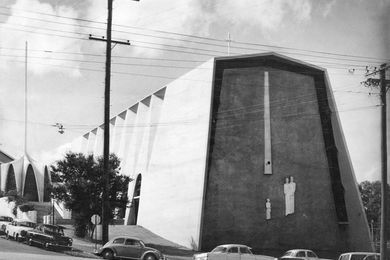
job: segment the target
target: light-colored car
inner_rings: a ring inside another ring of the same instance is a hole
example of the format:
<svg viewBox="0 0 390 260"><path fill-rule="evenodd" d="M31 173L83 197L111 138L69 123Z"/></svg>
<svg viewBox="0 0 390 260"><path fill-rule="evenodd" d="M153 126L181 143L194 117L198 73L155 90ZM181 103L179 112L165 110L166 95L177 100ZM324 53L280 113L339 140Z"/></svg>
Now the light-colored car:
<svg viewBox="0 0 390 260"><path fill-rule="evenodd" d="M278 259L285 260L317 260L319 259L317 255L311 250L305 249L293 249L284 253L283 256Z"/></svg>
<svg viewBox="0 0 390 260"><path fill-rule="evenodd" d="M379 253L369 252L347 252L349 253L344 253L339 256L338 260L378 260L380 259L380 255Z"/></svg>
<svg viewBox="0 0 390 260"><path fill-rule="evenodd" d="M98 251L94 254L101 256L106 259L114 259L123 258L137 260L165 260L165 256L159 251L153 248L145 246L145 244L141 240L132 237L120 236L121 237L116 237L112 239L108 242L102 247L98 249Z"/></svg>
<svg viewBox="0 0 390 260"><path fill-rule="evenodd" d="M8 216L0 216L0 234L5 234L5 230L7 225L13 221L13 218Z"/></svg>
<svg viewBox="0 0 390 260"><path fill-rule="evenodd" d="M194 260L274 260L275 258L270 256L260 255L256 255L252 253L251 248L245 245L237 244L225 244L227 245L222 245L215 247L211 252L205 253L195 254L193 257Z"/></svg>
<svg viewBox="0 0 390 260"><path fill-rule="evenodd" d="M26 235L27 231L35 229L36 223L30 221L24 220L20 220L16 219L7 225L5 230L6 236L7 239L12 238L16 240L16 241L20 241L24 239Z"/></svg>

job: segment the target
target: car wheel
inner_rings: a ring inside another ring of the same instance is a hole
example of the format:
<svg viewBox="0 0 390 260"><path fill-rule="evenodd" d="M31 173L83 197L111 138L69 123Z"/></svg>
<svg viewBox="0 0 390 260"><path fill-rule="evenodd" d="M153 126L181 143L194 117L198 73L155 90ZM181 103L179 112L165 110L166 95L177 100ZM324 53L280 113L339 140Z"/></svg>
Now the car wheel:
<svg viewBox="0 0 390 260"><path fill-rule="evenodd" d="M20 242L20 238L18 234L16 234L15 239L17 242Z"/></svg>
<svg viewBox="0 0 390 260"><path fill-rule="evenodd" d="M114 255L112 251L110 250L107 250L103 251L102 255L104 259L108 259L110 260L114 259Z"/></svg>
<svg viewBox="0 0 390 260"><path fill-rule="evenodd" d="M152 254L147 254L144 258L144 260L157 260L156 256Z"/></svg>
<svg viewBox="0 0 390 260"><path fill-rule="evenodd" d="M10 239L9 232L7 232L6 235L6 239L9 240Z"/></svg>

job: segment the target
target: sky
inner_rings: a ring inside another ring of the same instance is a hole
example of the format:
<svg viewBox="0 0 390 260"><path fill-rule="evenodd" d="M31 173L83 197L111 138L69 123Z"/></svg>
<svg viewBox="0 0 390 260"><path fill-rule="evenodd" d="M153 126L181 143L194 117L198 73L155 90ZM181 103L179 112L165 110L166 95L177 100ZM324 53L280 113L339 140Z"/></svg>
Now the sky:
<svg viewBox="0 0 390 260"><path fill-rule="evenodd" d="M390 0L360 0L191 0L114 0L113 39L130 41L131 45L117 45L112 49L111 116L116 115L147 95L213 57L228 55L228 38L230 43L229 55L267 52L272 51L311 63L327 69L352 162L358 181L380 179L380 101L377 89L366 88L359 83L365 80L364 74L389 60L389 18ZM105 42L88 40L90 34L97 37L106 35L107 0L1 0L0 6L0 149L16 158L24 153L25 134L25 81L27 84L27 151L36 160L50 164L60 158L72 140L103 123ZM55 126L57 122L65 127L65 134L60 134ZM27 41L27 78L25 57Z"/></svg>

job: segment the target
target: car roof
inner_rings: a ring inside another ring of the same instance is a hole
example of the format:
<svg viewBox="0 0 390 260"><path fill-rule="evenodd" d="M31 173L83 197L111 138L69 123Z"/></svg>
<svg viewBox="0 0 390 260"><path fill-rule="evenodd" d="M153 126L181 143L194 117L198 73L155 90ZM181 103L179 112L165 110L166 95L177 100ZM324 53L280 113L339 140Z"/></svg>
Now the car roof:
<svg viewBox="0 0 390 260"><path fill-rule="evenodd" d="M36 223L30 220L24 219L15 219L12 221L19 222L25 222L34 223L34 224Z"/></svg>
<svg viewBox="0 0 390 260"><path fill-rule="evenodd" d="M375 255L380 255L380 253L372 252L347 252L349 253L344 253L340 255L356 254L360 254Z"/></svg>
<svg viewBox="0 0 390 260"><path fill-rule="evenodd" d="M241 244L223 244L225 245L220 245L218 246L225 247L231 247L235 246L240 247L246 247L250 248L251 247Z"/></svg>
<svg viewBox="0 0 390 260"><path fill-rule="evenodd" d="M119 238L130 239L138 240L144 242L140 239L135 237L126 236L124 235L122 236L117 236L111 239L112 240Z"/></svg>
<svg viewBox="0 0 390 260"><path fill-rule="evenodd" d="M66 227L58 225L46 224L41 224L41 226L52 228L59 228L66 229Z"/></svg>

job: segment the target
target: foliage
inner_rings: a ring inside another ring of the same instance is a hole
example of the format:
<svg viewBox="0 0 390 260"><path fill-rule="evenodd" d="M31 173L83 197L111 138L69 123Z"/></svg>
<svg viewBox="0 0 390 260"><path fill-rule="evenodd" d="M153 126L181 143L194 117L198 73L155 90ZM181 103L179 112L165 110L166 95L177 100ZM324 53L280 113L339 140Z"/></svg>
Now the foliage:
<svg viewBox="0 0 390 260"><path fill-rule="evenodd" d="M23 204L19 206L20 211L24 212L33 211L34 209L34 205L30 204Z"/></svg>
<svg viewBox="0 0 390 260"><path fill-rule="evenodd" d="M12 212L16 217L17 213L17 210L18 206L23 204L27 202L26 201L20 193L19 193L15 190L10 190L4 193L5 198L6 197L8 197L8 201L11 202L15 202L15 206L12 211Z"/></svg>
<svg viewBox="0 0 390 260"><path fill-rule="evenodd" d="M101 215L102 207L103 175L103 157L95 158L91 155L86 155L79 153L68 152L63 160L57 161L56 165L52 166L52 180L58 181L57 185L53 185L51 193L53 198L65 203L65 207L71 210L75 223L75 235L82 237L86 236L87 231L92 229L92 223L90 223L90 219L93 214L97 214ZM110 210L107 217L111 220L114 216L114 210L116 207L124 209L127 203L127 188L130 178L119 174L120 161L113 153L109 157L109 184L108 195L110 206Z"/></svg>
<svg viewBox="0 0 390 260"><path fill-rule="evenodd" d="M381 208L381 182L379 181L369 182L371 181L364 181L359 184L359 189L361 197L366 214L368 222L373 224L374 226L378 227L380 226ZM390 214L390 193L388 192L387 204L388 211ZM388 218L388 225L390 228L390 218ZM388 186L388 191L390 192L390 185ZM388 230L388 234L390 235L390 230Z"/></svg>

